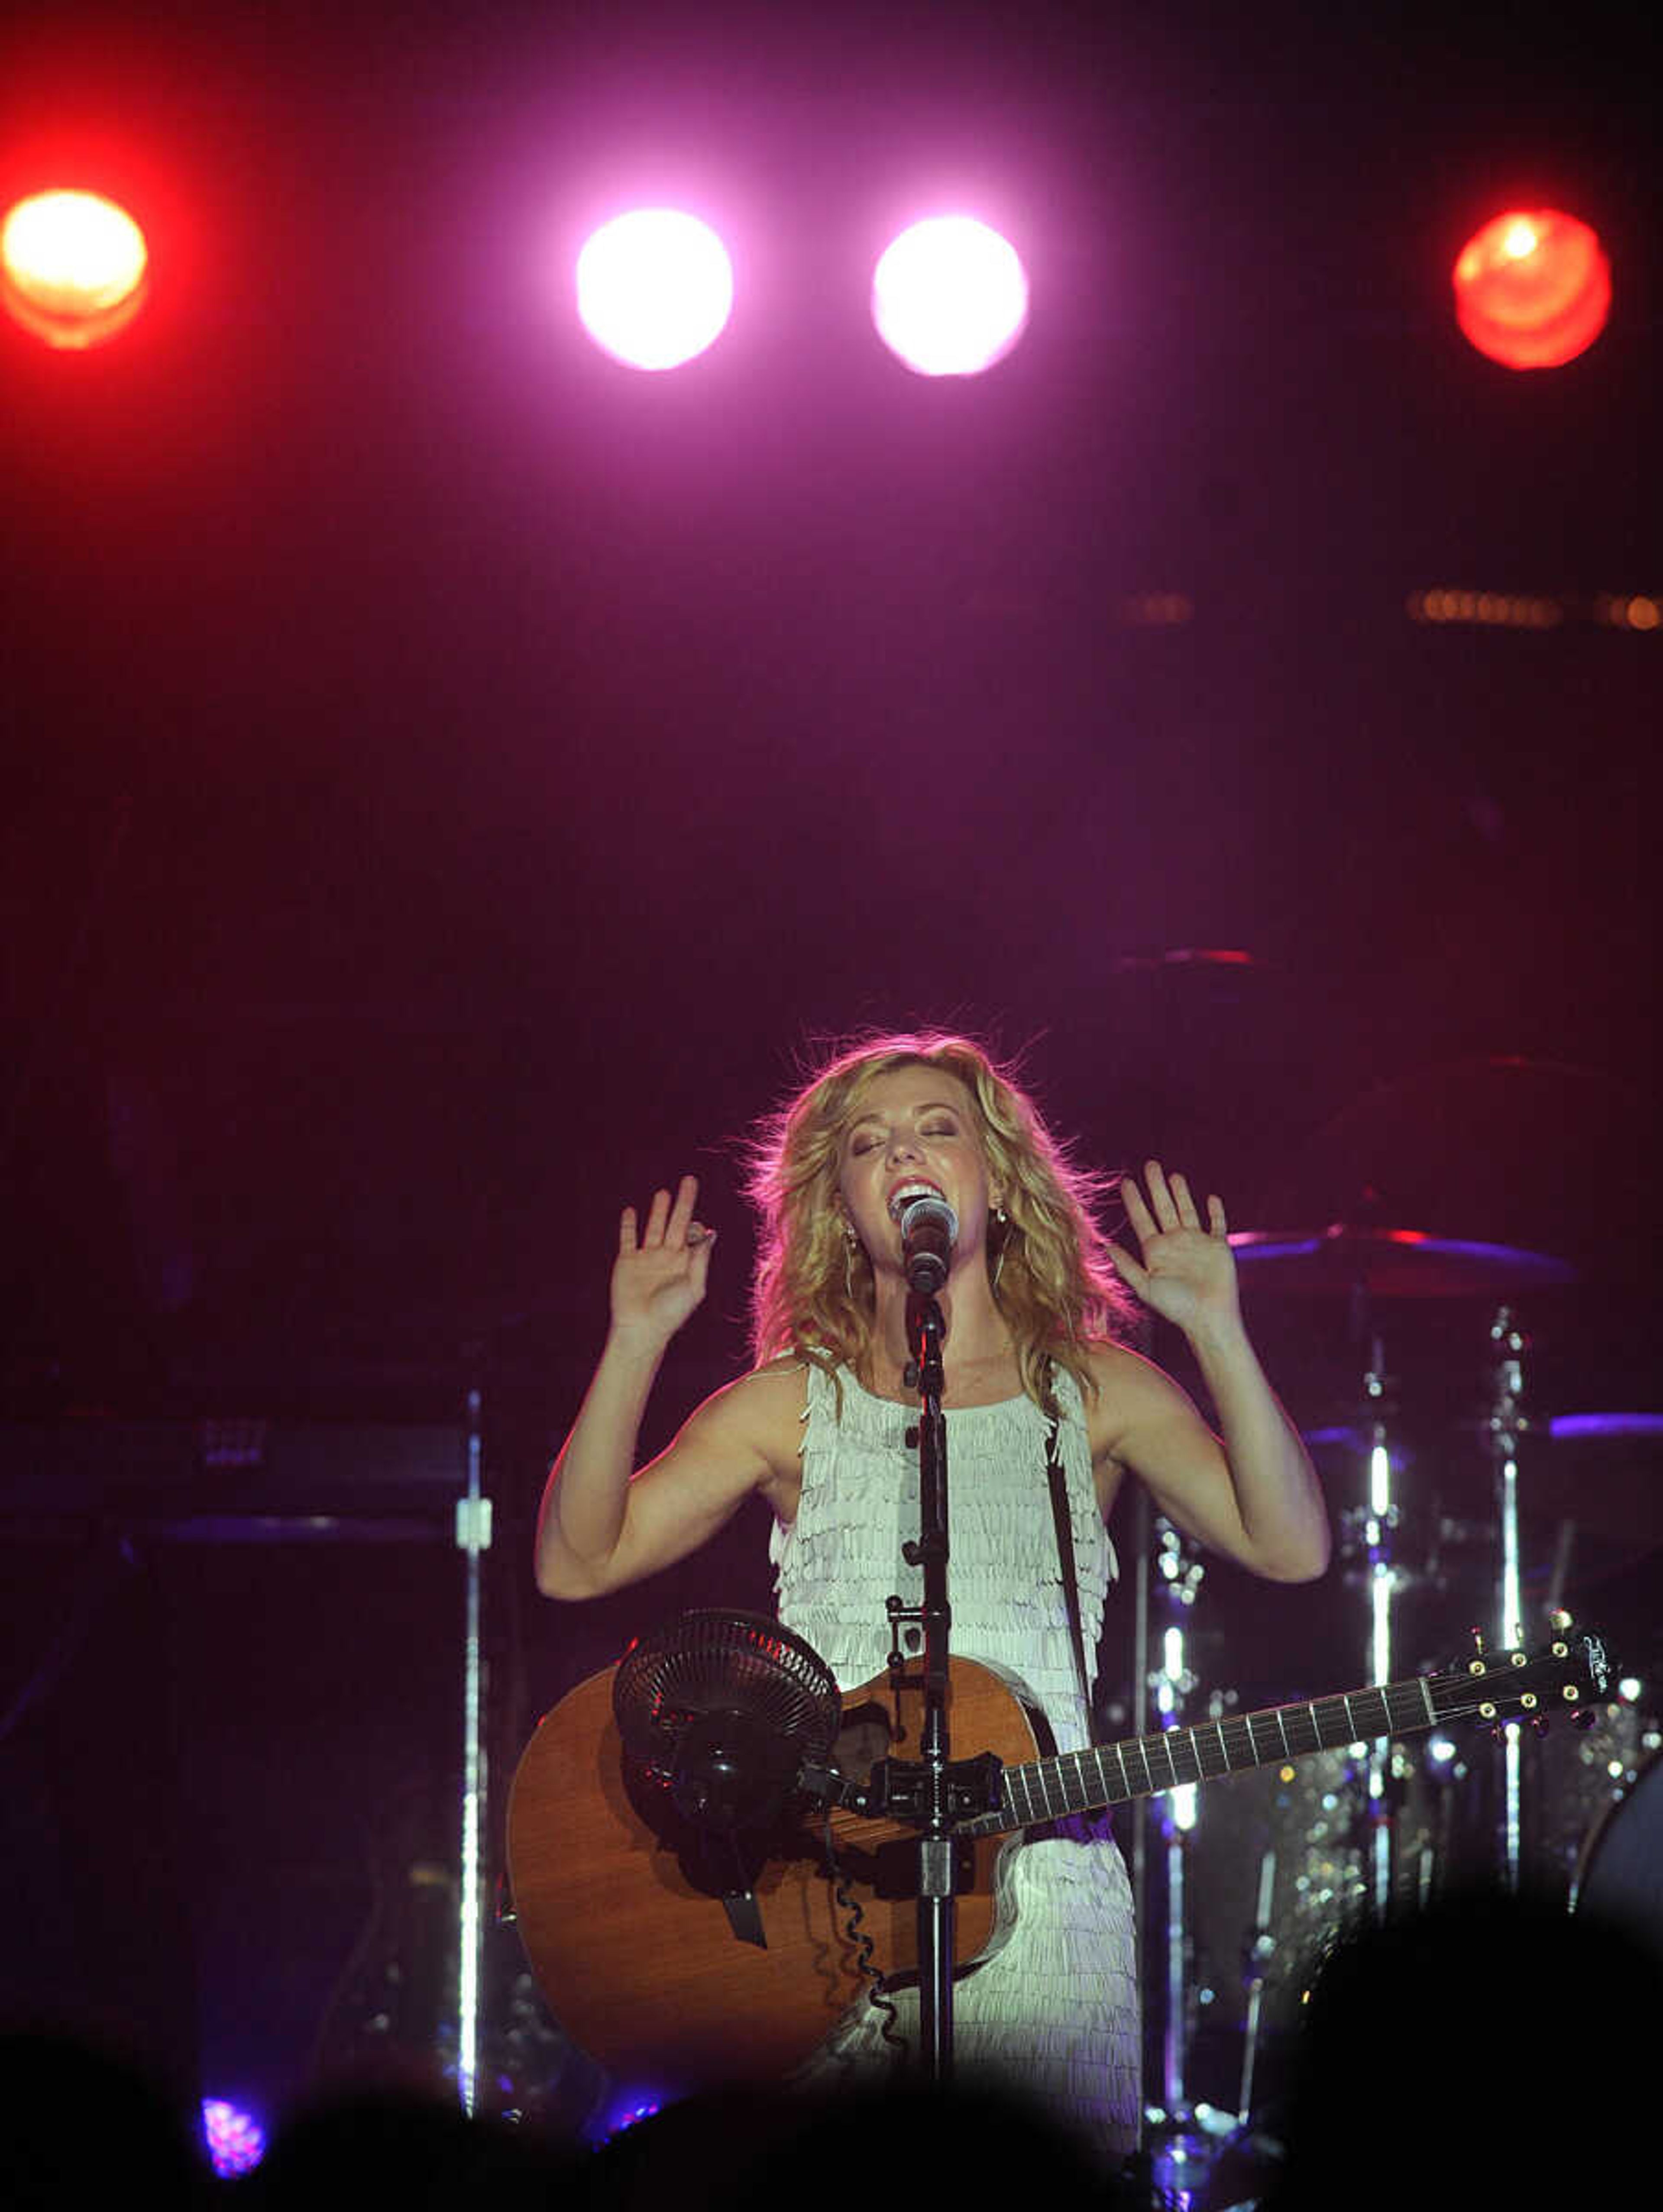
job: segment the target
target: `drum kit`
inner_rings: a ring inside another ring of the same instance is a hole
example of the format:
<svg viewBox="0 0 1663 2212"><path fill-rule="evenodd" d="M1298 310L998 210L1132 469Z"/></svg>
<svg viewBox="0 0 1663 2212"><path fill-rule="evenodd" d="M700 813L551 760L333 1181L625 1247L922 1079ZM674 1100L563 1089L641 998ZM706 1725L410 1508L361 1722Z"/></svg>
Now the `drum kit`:
<svg viewBox="0 0 1663 2212"><path fill-rule="evenodd" d="M1387 1921L1455 1885L1489 1881L1628 1916L1663 1946L1663 1773L1657 1712L1642 1680L1625 1674L1589 1725L1536 1732L1515 1723L1458 1741L1447 1732L1335 1752L1237 1777L1191 1802L1161 1800L1148 1856L1160 1898L1145 1925L1165 1929L1165 1974L1151 1957L1144 1972L1152 2002L1149 2118L1166 2182L1198 2201L1231 2201L1195 2184L1244 2142L1271 2145L1301 1999L1327 1951L1350 1927ZM1389 1227L1335 1224L1308 1233L1233 1235L1247 1305L1270 1301L1318 1335L1343 1300L1354 1358L1344 1418L1307 1437L1329 1495L1337 1535L1336 1592L1355 1680L1381 1683L1459 1660L1465 1636L1482 1652L1541 1641L1549 1614L1569 1601L1592 1615L1600 1609L1590 1575L1633 1566L1663 1541L1663 1414L1535 1413L1520 1304L1575 1280L1572 1265L1537 1251ZM1206 1636L1206 1570L1185 1538L1157 1522L1143 1648L1154 1704L1173 1720L1197 1720L1190 1656ZM1465 1411L1430 1447L1405 1411L1386 1353L1391 1329L1449 1348L1464 1362ZM1646 1666L1654 1652L1617 1649L1619 1668Z"/></svg>

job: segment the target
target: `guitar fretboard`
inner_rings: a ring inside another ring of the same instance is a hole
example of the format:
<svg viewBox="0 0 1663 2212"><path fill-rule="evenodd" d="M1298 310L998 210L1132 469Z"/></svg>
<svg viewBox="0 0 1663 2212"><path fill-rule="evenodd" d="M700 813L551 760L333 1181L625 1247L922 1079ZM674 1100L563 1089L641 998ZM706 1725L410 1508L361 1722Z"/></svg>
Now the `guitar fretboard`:
<svg viewBox="0 0 1663 2212"><path fill-rule="evenodd" d="M1439 1717L1428 1680L1417 1679L1183 1727L1177 1727L1004 1769L1000 1811L961 1825L959 1832L975 1836L998 1833L1324 1750L1432 1727Z"/></svg>

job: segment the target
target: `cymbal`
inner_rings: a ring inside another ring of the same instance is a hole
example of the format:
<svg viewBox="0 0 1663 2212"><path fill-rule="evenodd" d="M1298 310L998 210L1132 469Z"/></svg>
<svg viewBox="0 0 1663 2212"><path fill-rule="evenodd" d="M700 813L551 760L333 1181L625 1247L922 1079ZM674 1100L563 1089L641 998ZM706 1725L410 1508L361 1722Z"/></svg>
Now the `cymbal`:
<svg viewBox="0 0 1663 2212"><path fill-rule="evenodd" d="M1565 1261L1520 1248L1430 1235L1414 1230L1352 1226L1337 1222L1320 1231L1250 1231L1231 1233L1228 1240L1252 1288L1285 1294L1348 1294L1356 1290L1386 1298L1427 1298L1496 1295L1573 1281L1576 1273Z"/></svg>
<svg viewBox="0 0 1663 2212"><path fill-rule="evenodd" d="M1663 1413L1614 1412L1560 1415L1545 1424L1546 1442L1526 1440L1518 1459L1520 1516L1574 1522L1579 1529L1648 1547L1663 1541Z"/></svg>

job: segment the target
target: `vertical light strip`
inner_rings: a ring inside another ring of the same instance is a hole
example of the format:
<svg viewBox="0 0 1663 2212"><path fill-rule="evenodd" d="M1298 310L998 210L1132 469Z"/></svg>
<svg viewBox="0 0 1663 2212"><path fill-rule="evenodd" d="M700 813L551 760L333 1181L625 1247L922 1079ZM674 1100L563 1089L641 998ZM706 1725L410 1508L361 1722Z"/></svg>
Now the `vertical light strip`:
<svg viewBox="0 0 1663 2212"><path fill-rule="evenodd" d="M1510 1451L1502 1462L1500 1478L1500 1510L1502 1545L1502 1615L1499 1626L1502 1646L1508 1650L1517 1648L1522 1641L1522 1599L1518 1514L1518 1469L1516 1459ZM1520 1726L1515 1723L1507 1726L1504 1735L1505 1796L1504 1823L1504 1856L1508 1885L1516 1889L1520 1876L1522 1753Z"/></svg>
<svg viewBox="0 0 1663 2212"><path fill-rule="evenodd" d="M1370 1452L1370 1537L1373 1557L1371 1580L1371 1680L1376 1686L1392 1679L1391 1616L1393 1577L1388 1554L1392 1498L1391 1456L1387 1446L1378 1437Z"/></svg>
<svg viewBox="0 0 1663 2212"><path fill-rule="evenodd" d="M1516 1459L1509 1454L1503 1462L1501 1475L1501 1506L1502 1526L1502 1617L1498 1626L1502 1646L1509 1650L1519 1646L1522 1639L1522 1595L1518 1516L1518 1468Z"/></svg>
<svg viewBox="0 0 1663 2212"><path fill-rule="evenodd" d="M462 1817L460 1850L457 2038L457 2085L461 2107L471 2116L475 2110L479 2046L483 1807L487 1777L483 1731L484 1680L481 1634L481 1559L490 1541L490 1503L481 1493L480 1395L475 1389L468 1394L467 1492L456 1509L457 1542L466 1559L464 1661L464 1726Z"/></svg>
<svg viewBox="0 0 1663 2212"><path fill-rule="evenodd" d="M1168 1726L1177 1726L1183 1692L1188 1680L1185 1639L1183 1629L1173 1626L1166 1630L1163 1643L1164 1676L1160 1693L1161 1710ZM1197 1823L1197 1794L1195 1784L1177 1784L1168 1794L1173 1828L1183 1834L1193 1830Z"/></svg>
<svg viewBox="0 0 1663 2212"><path fill-rule="evenodd" d="M1393 1510L1392 1462L1383 1423L1376 1420L1369 1457L1368 1534L1370 1558L1370 1663L1372 1685L1379 1686L1392 1680L1392 1603L1396 1581L1391 1557ZM1369 1855L1374 1905L1382 1917L1389 1911L1392 1899L1392 1843L1391 1813L1387 1800L1390 1744L1378 1741L1368 1747L1365 1763Z"/></svg>
<svg viewBox="0 0 1663 2212"><path fill-rule="evenodd" d="M1168 2114L1179 2115L1186 2106L1185 2035L1185 1841L1174 1828L1167 1844L1168 1900L1167 1959L1167 2015L1164 2041L1164 2101Z"/></svg>

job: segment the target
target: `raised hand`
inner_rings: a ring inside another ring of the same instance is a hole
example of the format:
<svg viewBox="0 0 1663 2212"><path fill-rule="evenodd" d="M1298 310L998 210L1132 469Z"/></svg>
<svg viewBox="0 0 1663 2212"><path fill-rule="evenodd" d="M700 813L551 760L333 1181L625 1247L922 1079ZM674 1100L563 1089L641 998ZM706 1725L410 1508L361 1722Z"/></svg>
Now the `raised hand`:
<svg viewBox="0 0 1663 2212"><path fill-rule="evenodd" d="M614 1330L655 1336L666 1343L704 1300L715 1233L693 1218L698 1185L695 1176L683 1176L673 1200L665 1188L655 1194L643 1228L638 1226L637 1209L626 1206L620 1218L618 1250L611 1281L612 1316Z"/></svg>
<svg viewBox="0 0 1663 2212"><path fill-rule="evenodd" d="M1150 1159L1144 1167L1148 1200L1130 1176L1119 1186L1129 1220L1140 1248L1141 1261L1112 1240L1108 1248L1118 1272L1133 1292L1156 1313L1186 1333L1240 1321L1235 1260L1228 1243L1225 1210L1217 1195L1209 1195L1204 1225L1185 1178L1177 1172L1168 1177L1160 1163Z"/></svg>

